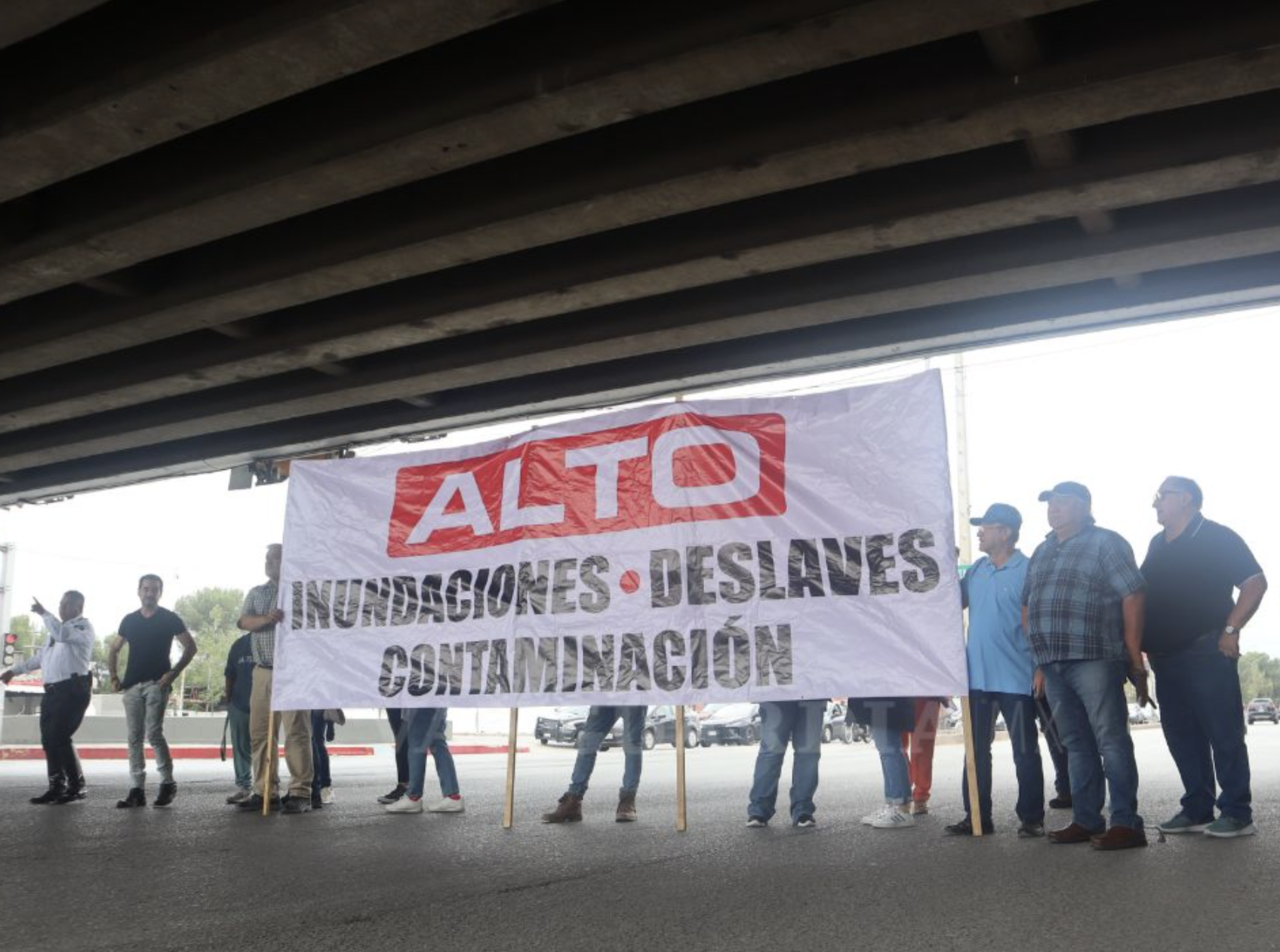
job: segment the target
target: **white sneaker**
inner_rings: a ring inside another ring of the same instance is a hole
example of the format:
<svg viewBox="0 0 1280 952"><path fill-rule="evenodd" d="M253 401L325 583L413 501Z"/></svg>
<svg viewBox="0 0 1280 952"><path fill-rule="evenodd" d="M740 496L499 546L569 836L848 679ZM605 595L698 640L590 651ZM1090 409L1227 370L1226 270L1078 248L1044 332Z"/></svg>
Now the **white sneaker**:
<svg viewBox="0 0 1280 952"><path fill-rule="evenodd" d="M462 797L456 799L445 797L427 808L428 812L437 813L461 813L465 812L465 807Z"/></svg>
<svg viewBox="0 0 1280 952"><path fill-rule="evenodd" d="M915 826L913 814L902 812L896 805L887 805L880 813L871 818L870 826L879 829L895 829Z"/></svg>
<svg viewBox="0 0 1280 952"><path fill-rule="evenodd" d="M326 786L320 789L320 802L327 805L333 803L335 799L333 791L331 787Z"/></svg>
<svg viewBox="0 0 1280 952"><path fill-rule="evenodd" d="M412 814L419 814L423 812L423 807L421 799L411 799L407 795L390 804L386 805L384 809L389 813Z"/></svg>

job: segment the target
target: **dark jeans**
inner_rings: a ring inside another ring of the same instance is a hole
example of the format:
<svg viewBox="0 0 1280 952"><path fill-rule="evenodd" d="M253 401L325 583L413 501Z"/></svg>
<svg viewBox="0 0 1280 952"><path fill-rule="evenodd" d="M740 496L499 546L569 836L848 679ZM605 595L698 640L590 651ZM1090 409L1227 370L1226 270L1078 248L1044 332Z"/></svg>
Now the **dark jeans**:
<svg viewBox="0 0 1280 952"><path fill-rule="evenodd" d="M407 727L404 723L404 709L388 708L386 713L391 730L395 739L395 745L394 750L398 784L407 787L410 780L407 739Z"/></svg>
<svg viewBox="0 0 1280 952"><path fill-rule="evenodd" d="M1128 723L1128 708L1124 690L1127 663L1122 660L1077 660L1046 663L1043 667L1047 695L1055 722L1068 751L1072 786L1073 821L1091 831L1100 832L1107 826L1101 811L1109 794L1112 825L1143 829L1143 820L1137 811L1138 773Z"/></svg>
<svg viewBox="0 0 1280 952"><path fill-rule="evenodd" d="M1252 823L1250 767L1246 743L1242 700L1236 660L1224 657L1217 647L1219 633L1215 631L1202 636L1182 651L1167 656L1150 655L1161 711L1161 723L1167 744L1178 770L1185 790L1181 803L1182 813L1195 822L1211 822L1215 800L1215 773L1221 792L1216 798L1218 809L1224 815L1245 823Z"/></svg>
<svg viewBox="0 0 1280 952"><path fill-rule="evenodd" d="M1054 722L1047 698L1035 698L1036 714L1046 741L1054 769L1054 786L1056 794L1063 797L1069 796L1071 792L1069 762L1067 751Z"/></svg>
<svg viewBox="0 0 1280 952"><path fill-rule="evenodd" d="M78 789L85 784L81 768L71 740L82 722L90 701L91 691L91 677L77 676L46 686L40 713L41 742L45 755L50 786L63 784L72 789Z"/></svg>
<svg viewBox="0 0 1280 952"><path fill-rule="evenodd" d="M1018 783L1017 816L1024 823L1043 823L1045 808L1043 772L1036 721L1036 703L1030 695L989 692L974 689L970 696L980 817L983 824L992 822L992 748L998 714L1003 714L1012 749ZM966 813L972 820L967 768L962 781L962 795Z"/></svg>
<svg viewBox="0 0 1280 952"><path fill-rule="evenodd" d="M323 710L312 710L310 715L311 721L311 730L314 770L311 790L313 798L318 797L322 788L331 786L330 760L326 744L326 730L329 723L325 721Z"/></svg>

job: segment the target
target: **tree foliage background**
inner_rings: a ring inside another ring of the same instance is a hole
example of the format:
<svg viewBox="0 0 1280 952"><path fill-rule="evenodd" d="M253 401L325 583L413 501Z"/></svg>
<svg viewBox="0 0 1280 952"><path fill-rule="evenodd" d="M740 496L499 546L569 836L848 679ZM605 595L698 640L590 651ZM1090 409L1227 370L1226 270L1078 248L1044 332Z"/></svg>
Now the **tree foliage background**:
<svg viewBox="0 0 1280 952"><path fill-rule="evenodd" d="M236 626L244 600L243 590L211 587L201 589L176 601L172 608L183 620L196 642L197 654L186 672L184 705L187 709L214 710L222 700L226 659L231 646L243 633Z"/></svg>

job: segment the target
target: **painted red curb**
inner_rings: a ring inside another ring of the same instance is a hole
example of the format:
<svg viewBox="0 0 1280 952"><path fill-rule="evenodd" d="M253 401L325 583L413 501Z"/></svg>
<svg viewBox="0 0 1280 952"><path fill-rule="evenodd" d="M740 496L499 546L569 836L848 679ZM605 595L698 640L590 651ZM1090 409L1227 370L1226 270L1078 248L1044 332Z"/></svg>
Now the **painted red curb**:
<svg viewBox="0 0 1280 952"><path fill-rule="evenodd" d="M77 746L77 754L82 760L124 760L128 758L128 747ZM170 746L170 752L173 759L220 759L220 748L215 746ZM44 759L43 749L35 746L0 747L0 761L7 760L27 761ZM449 748L453 755L487 754L505 754L509 751L506 745L468 745ZM373 746L329 746L328 751L331 756L372 756L375 752ZM529 753L529 747L517 747L517 753ZM146 752L148 757L154 758L154 751L148 746ZM279 755L284 758L285 752L281 746Z"/></svg>

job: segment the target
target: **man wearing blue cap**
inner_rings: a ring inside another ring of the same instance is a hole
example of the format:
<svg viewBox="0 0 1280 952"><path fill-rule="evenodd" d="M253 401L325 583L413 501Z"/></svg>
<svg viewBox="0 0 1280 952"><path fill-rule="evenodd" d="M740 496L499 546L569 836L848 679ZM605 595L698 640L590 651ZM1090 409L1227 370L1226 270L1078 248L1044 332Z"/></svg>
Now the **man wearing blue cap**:
<svg viewBox="0 0 1280 952"><path fill-rule="evenodd" d="M962 597L969 614L967 654L980 819L984 833L994 833L992 810L992 746L997 716L1002 713L1011 741L1019 790L1016 812L1020 822L1019 837L1043 837L1045 808L1043 771L1037 733L1035 700L1032 693L1035 668L1022 620L1022 595L1030 562L1016 547L1022 522L1018 509L1001 502L990 506L983 516L969 521L978 528L979 547L983 554L961 580ZM973 834L973 815L966 770L961 789L966 813L964 820L946 827L947 834L966 835Z"/></svg>
<svg viewBox="0 0 1280 952"><path fill-rule="evenodd" d="M1124 690L1126 678L1133 682L1141 705L1150 703L1142 646L1145 584L1128 543L1117 533L1095 526L1089 490L1078 482L1063 482L1040 494L1052 530L1031 557L1023 598L1032 653L1038 667L1035 680L1046 690L1053 717L1068 752L1074 822L1049 834L1049 841L1060 844L1092 842L1094 849L1114 850L1145 846L1147 842L1137 807L1138 774L1128 724L1128 708ZM1109 788L1112 824L1108 830L1101 811Z"/></svg>

